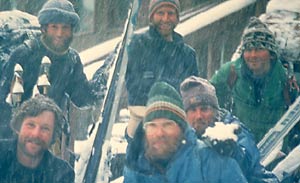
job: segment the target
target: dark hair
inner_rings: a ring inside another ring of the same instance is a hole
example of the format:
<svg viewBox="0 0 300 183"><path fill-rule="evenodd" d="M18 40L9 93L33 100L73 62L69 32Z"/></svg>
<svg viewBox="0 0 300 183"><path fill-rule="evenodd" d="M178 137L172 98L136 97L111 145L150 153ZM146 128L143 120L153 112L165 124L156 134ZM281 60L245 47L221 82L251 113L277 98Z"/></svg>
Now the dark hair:
<svg viewBox="0 0 300 183"><path fill-rule="evenodd" d="M54 131L52 139L53 140L55 139L56 135L61 133L62 126L64 123L64 117L62 112L60 109L53 100L47 97L42 95L39 95L26 101L15 111L12 117L11 123L11 127L15 132L19 132L22 124L25 118L28 117L35 117L42 113L42 112L47 111L53 112L55 117L54 126Z"/></svg>

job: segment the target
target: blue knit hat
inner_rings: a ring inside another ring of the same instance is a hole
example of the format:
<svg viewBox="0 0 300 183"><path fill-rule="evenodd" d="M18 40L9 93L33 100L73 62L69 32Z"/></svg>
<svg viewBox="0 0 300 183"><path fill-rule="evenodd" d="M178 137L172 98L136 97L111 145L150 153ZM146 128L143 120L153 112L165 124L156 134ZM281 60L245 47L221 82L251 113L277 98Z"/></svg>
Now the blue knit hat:
<svg viewBox="0 0 300 183"><path fill-rule="evenodd" d="M149 19L150 19L156 10L163 5L168 5L174 7L176 9L177 15L178 20L179 20L180 4L179 0L150 0L149 7Z"/></svg>
<svg viewBox="0 0 300 183"><path fill-rule="evenodd" d="M156 82L152 87L150 90L148 97L144 122L146 123L158 118L167 118L174 121L184 130L187 126L187 122L185 121L186 115L183 106L182 100L180 94L172 86L165 82Z"/></svg>
<svg viewBox="0 0 300 183"><path fill-rule="evenodd" d="M80 19L78 15L75 11L72 3L66 0L49 0L44 4L42 8L39 12L38 15L38 20L41 25L43 25L51 23L60 23L71 24L71 27L72 25L74 31L77 31L79 28L79 21Z"/></svg>

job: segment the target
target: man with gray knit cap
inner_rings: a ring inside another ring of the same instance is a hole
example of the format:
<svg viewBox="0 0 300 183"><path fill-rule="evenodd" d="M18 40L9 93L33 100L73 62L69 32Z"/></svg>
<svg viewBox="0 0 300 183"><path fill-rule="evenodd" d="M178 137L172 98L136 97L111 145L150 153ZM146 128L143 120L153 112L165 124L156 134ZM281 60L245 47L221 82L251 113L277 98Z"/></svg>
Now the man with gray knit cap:
<svg viewBox="0 0 300 183"><path fill-rule="evenodd" d="M213 85L215 86L220 105L221 106L231 111L235 115L254 133L256 142L259 142L269 129L279 120L293 100L297 91L291 87L287 73L279 59L276 42L273 33L269 30L265 24L261 22L258 18L252 17L244 31L241 41L241 55L237 60L225 63L213 76L210 80Z"/></svg>
<svg viewBox="0 0 300 183"><path fill-rule="evenodd" d="M124 171L124 183L181 183L185 182L190 183L241 183L246 181L240 168L235 160L229 157L222 156L209 147L205 145L202 141L198 140L194 132L185 120L186 113L185 113L181 97L177 91L172 86L165 82L155 82L150 90L145 112L145 116L143 122L139 125L133 138L128 137L128 143L126 155L126 163Z"/></svg>
<svg viewBox="0 0 300 183"><path fill-rule="evenodd" d="M23 92L20 103L29 99L37 93L49 96L64 110L68 107L66 104L69 98L77 107L92 106L103 97L97 90L99 87L97 83L89 83L83 71L83 67L78 52L70 47L73 37L73 33L79 29L79 17L75 11L71 2L64 0L48 0L43 6L38 15L38 20L41 26L41 36L28 41L16 48L5 66L4 72L1 79L0 86L0 109L11 112L11 107L12 85L14 77L14 67L19 64L23 69L22 79L23 81ZM1 123L9 123L11 114L4 118L0 117ZM46 82L42 82L45 78Z"/></svg>
<svg viewBox="0 0 300 183"><path fill-rule="evenodd" d="M192 76L185 79L180 85L180 89L183 100L184 108L187 114L186 119L191 126L196 130L197 136L215 149L220 154L234 158L239 164L244 173L245 176L250 183L265 182L274 183L278 182L277 178L271 173L265 170L265 169L260 163L260 155L252 135L239 120L224 109L220 108L218 102L214 86L207 80L196 76ZM218 134L225 134L228 136L226 137L219 138ZM215 135L208 135L209 131L216 133Z"/></svg>
<svg viewBox="0 0 300 183"><path fill-rule="evenodd" d="M134 35L128 49L128 62L127 71L125 77L128 96L128 102L130 113L130 120L137 122L129 127L128 130L130 136L133 136L137 124L143 116L147 99L148 93L154 82L159 81L164 81L170 84L179 91L180 82L185 78L192 75L198 75L196 56L194 49L184 43L182 36L175 32L174 30L179 21L180 4L178 0L150 0L149 7L149 30L140 34Z"/></svg>

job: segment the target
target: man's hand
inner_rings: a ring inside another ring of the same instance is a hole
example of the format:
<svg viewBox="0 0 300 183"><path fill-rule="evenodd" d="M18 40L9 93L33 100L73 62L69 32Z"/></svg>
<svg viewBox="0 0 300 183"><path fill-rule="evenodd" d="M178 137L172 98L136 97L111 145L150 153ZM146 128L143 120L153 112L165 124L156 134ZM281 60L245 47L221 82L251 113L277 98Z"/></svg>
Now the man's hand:
<svg viewBox="0 0 300 183"><path fill-rule="evenodd" d="M240 131L240 128L238 124L225 124L222 122L216 122L214 126L212 127L208 127L202 137L205 142L220 154L226 156L231 156L235 149L237 145L237 139L238 139L237 135Z"/></svg>

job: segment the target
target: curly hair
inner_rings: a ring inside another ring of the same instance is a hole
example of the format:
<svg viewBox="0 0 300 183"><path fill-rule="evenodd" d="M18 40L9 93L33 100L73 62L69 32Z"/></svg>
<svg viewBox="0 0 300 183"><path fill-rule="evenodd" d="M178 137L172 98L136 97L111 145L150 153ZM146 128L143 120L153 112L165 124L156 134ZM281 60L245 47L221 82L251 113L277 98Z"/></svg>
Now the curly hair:
<svg viewBox="0 0 300 183"><path fill-rule="evenodd" d="M61 110L53 100L47 97L42 95L39 95L26 101L15 111L12 117L11 123L11 127L15 132L19 132L23 122L26 117L35 117L41 114L42 112L47 111L53 112L54 116L55 116L54 127L54 133L51 141L55 140L56 136L57 135L61 133L62 126L64 123L64 119L65 121L63 114Z"/></svg>

